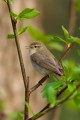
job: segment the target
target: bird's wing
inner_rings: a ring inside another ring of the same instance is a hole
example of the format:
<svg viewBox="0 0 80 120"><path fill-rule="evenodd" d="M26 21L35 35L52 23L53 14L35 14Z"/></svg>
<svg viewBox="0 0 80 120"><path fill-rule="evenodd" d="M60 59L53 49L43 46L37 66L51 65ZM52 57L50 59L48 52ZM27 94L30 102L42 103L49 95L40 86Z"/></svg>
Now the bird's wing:
<svg viewBox="0 0 80 120"><path fill-rule="evenodd" d="M46 60L44 56L41 56L41 54L36 54L38 53L31 55L31 60L34 62L36 62L36 64L44 68L45 69L46 69L55 73L59 75L62 75L63 73L62 67L59 62L58 62L56 58L52 57L51 58L47 56L46 55Z"/></svg>

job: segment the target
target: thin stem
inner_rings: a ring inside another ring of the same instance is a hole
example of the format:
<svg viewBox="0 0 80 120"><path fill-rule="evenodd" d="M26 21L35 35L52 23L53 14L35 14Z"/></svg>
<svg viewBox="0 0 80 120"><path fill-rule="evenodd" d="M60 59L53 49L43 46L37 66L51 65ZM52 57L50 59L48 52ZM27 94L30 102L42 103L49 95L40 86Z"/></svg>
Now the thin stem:
<svg viewBox="0 0 80 120"><path fill-rule="evenodd" d="M34 116L26 120L35 120L39 118L49 112L57 107L59 106L57 105L60 105L67 101L73 94L80 86L80 84L78 84L74 90L66 97L58 102L57 104L52 107L48 108L47 110L40 113L35 114Z"/></svg>
<svg viewBox="0 0 80 120"><path fill-rule="evenodd" d="M50 75L47 75L41 79L37 84L30 89L29 94L30 94L43 84L47 79L49 76Z"/></svg>
<svg viewBox="0 0 80 120"><path fill-rule="evenodd" d="M74 45L75 44L72 44L68 47L67 48L60 59L58 60L61 61L65 58L66 58L66 57Z"/></svg>
<svg viewBox="0 0 80 120"><path fill-rule="evenodd" d="M29 77L27 77L28 80L26 84L25 95L25 103L26 101L29 105ZM24 116L24 120L25 120L29 117L29 113L28 109L26 105L26 102L25 105Z"/></svg>
<svg viewBox="0 0 80 120"><path fill-rule="evenodd" d="M10 15L10 19L11 19L12 27L13 28L14 36L15 36L15 43L16 43L17 51L18 52L19 62L20 62L21 72L22 72L22 77L23 77L24 87L25 87L25 91L26 91L25 93L25 98L27 94L29 92L27 91L26 86L27 86L28 82L29 79L26 77L26 72L25 72L24 63L23 63L22 53L21 52L20 46L18 41L19 41L17 35L16 23L18 22L10 14L13 11L11 10L10 3L9 3L9 0L7 0L7 6L8 6L9 14ZM29 111L27 109L24 109L25 113ZM28 115L26 117L24 117L24 120L26 120L27 119ZM28 100L28 98L26 98L25 100ZM26 92L27 92L27 93ZM28 96L27 96L28 97ZM25 111L26 110L26 111ZM28 113L27 113L28 114Z"/></svg>
<svg viewBox="0 0 80 120"><path fill-rule="evenodd" d="M68 86L66 86L57 94L57 98L66 90ZM39 113L44 111L49 108L50 104L47 104Z"/></svg>
<svg viewBox="0 0 80 120"><path fill-rule="evenodd" d="M25 88L26 87L26 83L27 79L26 78L26 74L23 61L22 55L19 43L18 40L19 42L17 35L16 25L16 21L13 19L11 15L10 14L11 21L14 34L15 38L15 41L17 49L19 60L22 74L24 83ZM9 12L9 15L11 12L11 8L10 7L9 0L7 0L7 4Z"/></svg>

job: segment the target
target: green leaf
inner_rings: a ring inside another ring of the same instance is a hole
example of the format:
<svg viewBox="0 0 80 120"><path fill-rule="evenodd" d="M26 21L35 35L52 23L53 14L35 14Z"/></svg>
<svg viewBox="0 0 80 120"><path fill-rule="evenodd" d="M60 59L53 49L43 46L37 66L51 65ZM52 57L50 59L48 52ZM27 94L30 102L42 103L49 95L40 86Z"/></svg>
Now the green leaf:
<svg viewBox="0 0 80 120"><path fill-rule="evenodd" d="M50 85L55 89L61 86L64 82L63 80L59 80L61 81L56 81L48 84Z"/></svg>
<svg viewBox="0 0 80 120"><path fill-rule="evenodd" d="M71 93L76 87L76 85L72 84L68 84L68 88Z"/></svg>
<svg viewBox="0 0 80 120"><path fill-rule="evenodd" d="M80 44L80 38L71 36L70 37L71 42L75 42Z"/></svg>
<svg viewBox="0 0 80 120"><path fill-rule="evenodd" d="M12 39L15 38L14 34L8 34L8 39Z"/></svg>
<svg viewBox="0 0 80 120"><path fill-rule="evenodd" d="M25 32L28 28L28 26L20 29L19 30L17 33L17 35L20 35ZM14 34L8 34L8 39L11 39L15 38Z"/></svg>
<svg viewBox="0 0 80 120"><path fill-rule="evenodd" d="M17 17L17 14L13 13L15 12L10 12L10 15L15 18Z"/></svg>
<svg viewBox="0 0 80 120"><path fill-rule="evenodd" d="M76 95L75 96L73 100L75 104L79 107L80 107L80 93L79 93Z"/></svg>
<svg viewBox="0 0 80 120"><path fill-rule="evenodd" d="M28 29L29 32L32 37L33 38L39 41L43 42L47 45L49 43L48 39L49 41L49 37L41 32L37 29L31 26L29 26Z"/></svg>
<svg viewBox="0 0 80 120"><path fill-rule="evenodd" d="M11 5L12 4L14 3L14 0L9 0Z"/></svg>
<svg viewBox="0 0 80 120"><path fill-rule="evenodd" d="M63 80L59 80L61 81L52 82L47 84L44 88L42 92L43 92L43 97L46 98L47 98L48 102L51 104L55 104L56 103L56 99L57 89L58 88L63 84Z"/></svg>
<svg viewBox="0 0 80 120"><path fill-rule="evenodd" d="M62 28L62 29L64 33L65 38L69 38L69 32L67 30L63 25Z"/></svg>
<svg viewBox="0 0 80 120"><path fill-rule="evenodd" d="M30 105L28 105L30 104L26 102L26 104L25 102L26 106L30 112L34 115L34 113Z"/></svg>
<svg viewBox="0 0 80 120"><path fill-rule="evenodd" d="M62 28L64 33L65 39L66 37L65 41L67 44L75 42L79 44L80 44L80 38L76 37L70 36L68 31L62 26Z"/></svg>
<svg viewBox="0 0 80 120"><path fill-rule="evenodd" d="M52 36L53 40L60 42L62 42L66 43L66 40L58 36L54 36L56 35Z"/></svg>
<svg viewBox="0 0 80 120"><path fill-rule="evenodd" d="M75 43L73 42L80 44L80 38L71 36L68 36L70 37L65 39L67 40L65 40L67 44L71 43Z"/></svg>
<svg viewBox="0 0 80 120"><path fill-rule="evenodd" d="M51 86L55 89L61 86L64 82L63 80L59 80L61 81L57 81L49 83L45 86L43 90L47 89L50 85Z"/></svg>
<svg viewBox="0 0 80 120"><path fill-rule="evenodd" d="M48 86L46 89L46 90L43 91L43 97L46 98L47 98L47 99L50 104L55 104L56 102L56 96L57 92L56 91L52 86Z"/></svg>
<svg viewBox="0 0 80 120"><path fill-rule="evenodd" d="M72 70L76 73L80 74L80 64L78 65L76 65L74 70Z"/></svg>
<svg viewBox="0 0 80 120"><path fill-rule="evenodd" d="M64 38L66 39L64 39L58 36L52 35L54 36L49 36L49 38L55 41L59 42L63 42L67 44L73 43L74 42L80 44L80 38L76 37L75 37L68 35L69 36Z"/></svg>
<svg viewBox="0 0 80 120"><path fill-rule="evenodd" d="M40 12L34 9L26 8L18 15L17 19L22 20L27 19L25 18L29 19L33 18L40 14Z"/></svg>
<svg viewBox="0 0 80 120"><path fill-rule="evenodd" d="M64 46L57 42L49 42L49 44L48 45L53 48L60 51L63 51L64 48L62 47Z"/></svg>
<svg viewBox="0 0 80 120"><path fill-rule="evenodd" d="M64 73L65 71L64 75L65 74L64 78L66 82L70 83L72 80L75 81L79 81L80 79L80 65L79 64L75 65L77 64L72 60L65 60L67 61L63 61Z"/></svg>
<svg viewBox="0 0 80 120"><path fill-rule="evenodd" d="M23 120L24 116L23 112L19 112L17 115L17 120Z"/></svg>
<svg viewBox="0 0 80 120"><path fill-rule="evenodd" d="M19 35L25 32L28 28L28 26L20 29L19 28L18 35Z"/></svg>
<svg viewBox="0 0 80 120"><path fill-rule="evenodd" d="M14 120L15 119L17 118L17 113L13 113L9 115L9 118Z"/></svg>

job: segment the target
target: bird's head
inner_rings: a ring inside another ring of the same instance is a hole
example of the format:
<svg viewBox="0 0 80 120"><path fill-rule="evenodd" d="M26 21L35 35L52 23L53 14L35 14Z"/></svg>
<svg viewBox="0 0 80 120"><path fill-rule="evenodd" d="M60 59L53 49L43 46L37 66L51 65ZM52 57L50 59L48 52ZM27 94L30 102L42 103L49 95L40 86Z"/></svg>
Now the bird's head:
<svg viewBox="0 0 80 120"><path fill-rule="evenodd" d="M34 42L32 43L28 46L25 47L29 49L29 51L30 55L31 55L42 50L44 49L42 48L44 48L42 43L38 42Z"/></svg>

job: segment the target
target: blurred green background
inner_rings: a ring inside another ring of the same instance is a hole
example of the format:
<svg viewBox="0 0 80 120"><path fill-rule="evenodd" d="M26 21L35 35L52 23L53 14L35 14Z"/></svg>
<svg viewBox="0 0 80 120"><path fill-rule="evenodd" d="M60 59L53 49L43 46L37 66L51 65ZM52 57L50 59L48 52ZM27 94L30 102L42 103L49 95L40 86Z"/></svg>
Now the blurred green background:
<svg viewBox="0 0 80 120"><path fill-rule="evenodd" d="M14 111L18 111L23 109L24 97L24 93L23 95L24 90L22 80L21 81L22 77L21 74L16 50L14 41L13 40L9 40L7 39L7 35L8 33L12 33L12 30L7 8L6 4L2 1L0 1L0 8L1 6L0 15L0 40L1 41L0 46L0 91L1 95L0 100L1 98L1 103L2 104L2 100L6 105L5 104L6 107L1 108L1 109L0 116L0 120L9 120L9 118L7 118L7 115L14 112ZM62 24L66 28L68 29L70 13L70 10L71 0L22 0L24 1L17 0L19 1L14 0L14 4L12 5L13 11L15 11L17 13L26 7L34 8L38 9L41 13L40 16L37 17L32 20L27 21L23 23L19 22L18 24L18 28L22 27L23 25L27 23L31 24L35 27L39 29L43 33L50 35L58 35L62 37L63 37ZM73 103L67 102L61 106L55 111L53 111L47 115L48 117L41 118L41 120L66 120L80 120L80 108L76 108L76 107ZM29 44L32 39L30 35L27 34L29 33L26 33L20 37L20 43L23 55L25 66L26 66L26 63L29 62L29 58L27 57L26 59L26 53L24 47L25 49L26 44ZM73 47L69 53L67 57L68 60L72 59L77 63L79 63L80 61L80 52L80 46L76 44ZM78 0L77 9L75 8L76 13L76 17L75 26L73 32L75 33L72 35L79 37L80 35L80 29L79 31L80 23L80 14L79 10L80 6L80 0ZM41 102L41 94L40 96L36 95L39 93L35 93L32 97L31 103L34 109L36 109L36 111L43 106L44 106L45 102L38 104L38 102L35 108L35 101L38 101ZM32 65L30 68L28 65L28 71L26 67L26 70L26 71L29 76L32 71L31 79L35 78L35 84L37 80L40 79L41 75L35 71L33 70ZM60 50L50 48L50 49L59 60L64 51L58 51ZM35 85L34 84L34 80L33 83L31 81L31 86ZM65 49L65 46L66 45L62 44L64 47ZM75 1L77 0L73 0L73 2ZM0 106L1 107L2 107L2 105L1 104ZM47 45L49 48L48 44ZM34 75L35 72L35 77ZM14 49L14 53L13 51ZM79 56L78 54L79 52ZM18 85L19 83L19 87Z"/></svg>

